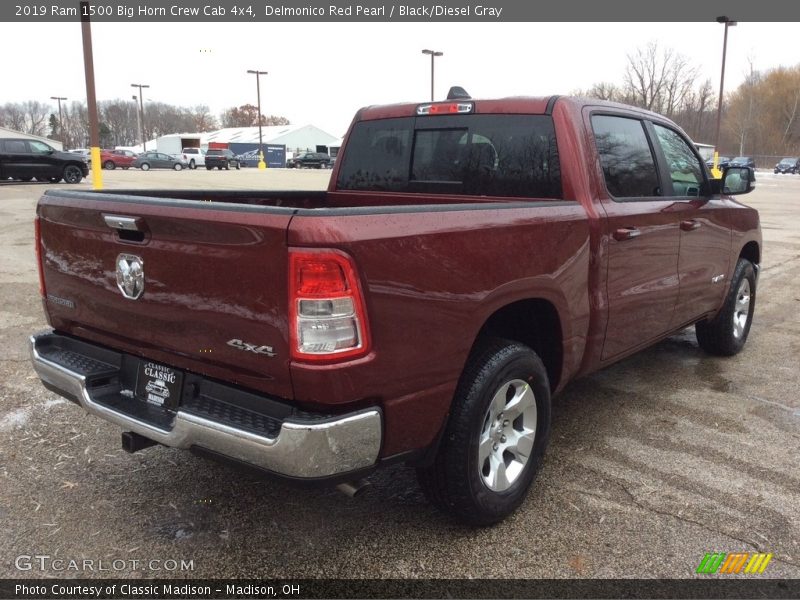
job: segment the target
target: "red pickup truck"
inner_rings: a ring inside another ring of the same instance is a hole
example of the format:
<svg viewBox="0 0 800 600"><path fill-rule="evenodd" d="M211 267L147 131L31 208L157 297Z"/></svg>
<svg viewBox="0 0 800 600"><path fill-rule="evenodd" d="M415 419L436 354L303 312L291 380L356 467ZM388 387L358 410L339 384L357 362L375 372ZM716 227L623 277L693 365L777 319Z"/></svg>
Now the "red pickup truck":
<svg viewBox="0 0 800 600"><path fill-rule="evenodd" d="M521 503L542 461L550 430L551 396L574 378L595 371L692 324L701 347L715 355L731 355L743 349L752 321L761 248L758 213L731 198L754 189L754 172L748 168L729 168L721 181L712 179L692 143L678 127L659 115L623 105L564 97L476 100L460 97L441 102L363 108L355 115L326 192L196 191L47 191L37 204L36 237L43 303L52 329L31 338L33 363L44 385L123 429L123 446L131 452L157 443L241 463L296 480L336 483L355 491L362 476L381 465L401 460L417 467L421 486L434 504L468 522L487 525L505 517Z"/></svg>

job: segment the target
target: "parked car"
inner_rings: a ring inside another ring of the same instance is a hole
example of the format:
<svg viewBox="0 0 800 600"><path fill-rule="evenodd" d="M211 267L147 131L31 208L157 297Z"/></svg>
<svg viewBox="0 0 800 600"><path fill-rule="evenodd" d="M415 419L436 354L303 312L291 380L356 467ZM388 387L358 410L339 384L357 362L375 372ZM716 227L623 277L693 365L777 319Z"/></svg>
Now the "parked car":
<svg viewBox="0 0 800 600"><path fill-rule="evenodd" d="M56 183L62 180L71 184L79 183L89 172L88 165L82 156L74 153L58 151L46 143L39 140L7 138L0 140L0 180L17 179L28 182L35 178L39 181L48 181L52 183Z"/></svg>
<svg viewBox="0 0 800 600"><path fill-rule="evenodd" d="M400 460L416 467L421 488L436 506L471 524L487 525L505 518L523 502L543 460L550 433L551 397L573 379L605 367L693 324L700 348L714 355L731 356L744 349L753 319L762 246L758 212L730 196L752 191L751 168L728 168L721 179L711 179L686 133L664 116L615 103L555 96L399 104L361 108L351 125L329 191L196 190L48 192L38 201L35 232L42 301L51 329L31 338L33 366L46 386L124 430L123 445L130 453L159 443L249 465L291 479L342 484L352 494L369 471ZM161 379L170 396L161 406L148 403L146 384ZM590 429L572 435L594 436Z"/></svg>
<svg viewBox="0 0 800 600"><path fill-rule="evenodd" d="M205 165L208 170L215 168L228 170L232 167L240 169L241 165L240 161L232 151L228 149L209 149L206 154L205 159Z"/></svg>
<svg viewBox="0 0 800 600"><path fill-rule="evenodd" d="M737 156L730 161L728 165L730 167L748 167L752 169L756 168L755 160L751 157L745 156Z"/></svg>
<svg viewBox="0 0 800 600"><path fill-rule="evenodd" d="M130 165L143 170L148 170L152 168L160 168L173 169L178 171L189 166L188 162L180 157L176 157L166 154L154 151L148 151L136 157Z"/></svg>
<svg viewBox="0 0 800 600"><path fill-rule="evenodd" d="M315 152L303 152L292 158L287 161L287 168L330 168L334 161L328 154Z"/></svg>
<svg viewBox="0 0 800 600"><path fill-rule="evenodd" d="M796 174L800 172L800 157L788 157L783 159L774 166L774 174L782 173L780 174Z"/></svg>
<svg viewBox="0 0 800 600"><path fill-rule="evenodd" d="M188 164L190 169L195 169L201 166L205 166L205 160L206 150L202 148L191 147L191 148L182 148L182 157Z"/></svg>
<svg viewBox="0 0 800 600"><path fill-rule="evenodd" d="M126 170L130 168L138 155L130 150L119 149L109 150L101 150L101 164L103 169L113 170L119 167Z"/></svg>
<svg viewBox="0 0 800 600"><path fill-rule="evenodd" d="M718 158L718 169L723 170L729 166L730 162L730 157L720 156ZM712 158L706 160L706 164L709 169L713 168L714 162L713 156Z"/></svg>

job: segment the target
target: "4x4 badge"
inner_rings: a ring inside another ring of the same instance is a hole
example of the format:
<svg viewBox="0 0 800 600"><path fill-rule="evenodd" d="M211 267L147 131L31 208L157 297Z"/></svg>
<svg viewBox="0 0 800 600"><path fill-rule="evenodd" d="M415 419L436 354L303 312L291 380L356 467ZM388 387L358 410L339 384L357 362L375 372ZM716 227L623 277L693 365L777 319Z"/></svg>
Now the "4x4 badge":
<svg viewBox="0 0 800 600"><path fill-rule="evenodd" d="M124 297L131 299L138 299L144 291L144 280L143 259L135 255L127 254L118 254L116 261L116 277L117 285Z"/></svg>
<svg viewBox="0 0 800 600"><path fill-rule="evenodd" d="M240 350L249 351L258 354L262 354L273 358L276 355L272 346L265 345L259 346L245 342L239 339L231 339L226 344Z"/></svg>

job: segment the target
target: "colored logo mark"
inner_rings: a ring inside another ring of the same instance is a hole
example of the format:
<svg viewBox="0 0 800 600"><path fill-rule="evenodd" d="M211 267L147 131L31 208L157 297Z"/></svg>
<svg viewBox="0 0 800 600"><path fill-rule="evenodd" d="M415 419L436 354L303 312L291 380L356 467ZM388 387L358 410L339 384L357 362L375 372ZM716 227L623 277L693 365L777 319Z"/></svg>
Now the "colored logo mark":
<svg viewBox="0 0 800 600"><path fill-rule="evenodd" d="M699 574L712 574L716 573L725 574L762 574L773 557L773 553L706 553L696 571Z"/></svg>

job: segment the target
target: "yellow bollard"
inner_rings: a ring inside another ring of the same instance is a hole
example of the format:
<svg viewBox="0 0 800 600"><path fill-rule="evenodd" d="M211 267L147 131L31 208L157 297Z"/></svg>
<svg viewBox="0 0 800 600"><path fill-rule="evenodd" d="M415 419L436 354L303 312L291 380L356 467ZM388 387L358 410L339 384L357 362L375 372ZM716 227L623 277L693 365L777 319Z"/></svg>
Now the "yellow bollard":
<svg viewBox="0 0 800 600"><path fill-rule="evenodd" d="M103 179L101 159L100 148L98 147L91 147L91 168L93 183L93 188L96 190L103 190Z"/></svg>

